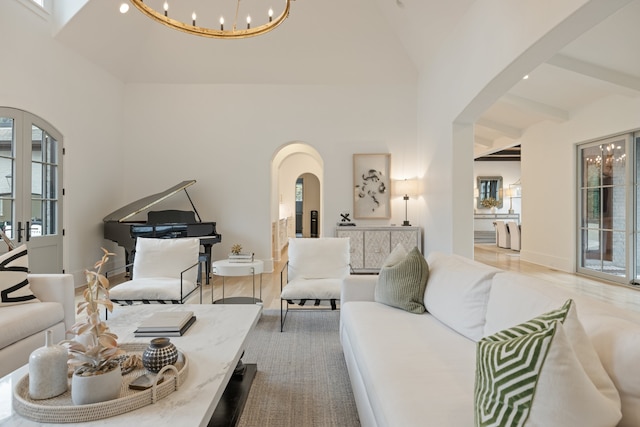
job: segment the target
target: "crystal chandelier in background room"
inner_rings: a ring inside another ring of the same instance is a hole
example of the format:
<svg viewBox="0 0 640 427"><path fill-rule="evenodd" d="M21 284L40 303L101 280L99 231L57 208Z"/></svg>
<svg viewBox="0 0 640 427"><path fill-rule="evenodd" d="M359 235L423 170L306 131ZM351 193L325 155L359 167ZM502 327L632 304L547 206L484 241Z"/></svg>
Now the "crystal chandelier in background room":
<svg viewBox="0 0 640 427"><path fill-rule="evenodd" d="M204 37L228 39L252 37L268 33L277 27L288 17L291 0L270 0L284 5L282 11L274 12L274 8L270 6L267 0L249 1L245 0L241 6L241 0L228 0L227 9L213 9L225 1L183 0L129 0L133 5L144 14L154 20L171 28L191 34ZM127 3L121 3L120 12L126 13L129 8ZM243 7L247 3L253 3L248 7Z"/></svg>

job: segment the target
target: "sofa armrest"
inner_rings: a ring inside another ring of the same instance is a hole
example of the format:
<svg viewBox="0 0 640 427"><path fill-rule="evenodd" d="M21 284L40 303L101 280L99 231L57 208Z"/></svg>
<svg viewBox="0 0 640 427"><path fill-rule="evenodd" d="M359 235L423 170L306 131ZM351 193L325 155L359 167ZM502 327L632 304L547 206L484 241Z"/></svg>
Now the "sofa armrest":
<svg viewBox="0 0 640 427"><path fill-rule="evenodd" d="M38 299L44 302L57 302L62 304L64 312L64 321L66 330L69 330L75 322L75 293L73 276L70 274L29 274L28 277L31 289Z"/></svg>
<svg viewBox="0 0 640 427"><path fill-rule="evenodd" d="M350 275L344 279L341 292L341 306L347 302L352 301L374 301L375 286L378 279L378 275Z"/></svg>

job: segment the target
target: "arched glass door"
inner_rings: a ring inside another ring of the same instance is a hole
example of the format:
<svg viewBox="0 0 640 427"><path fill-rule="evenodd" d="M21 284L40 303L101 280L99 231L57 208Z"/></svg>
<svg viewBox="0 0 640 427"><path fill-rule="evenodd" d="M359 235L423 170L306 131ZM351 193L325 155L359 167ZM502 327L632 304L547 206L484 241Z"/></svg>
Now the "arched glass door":
<svg viewBox="0 0 640 427"><path fill-rule="evenodd" d="M26 243L29 251L30 271L34 273L51 273L62 272L62 230L61 171L62 136L48 123L42 119L27 112L10 108L0 107L0 224L7 238L16 246ZM8 245L0 245L0 254L8 251Z"/></svg>

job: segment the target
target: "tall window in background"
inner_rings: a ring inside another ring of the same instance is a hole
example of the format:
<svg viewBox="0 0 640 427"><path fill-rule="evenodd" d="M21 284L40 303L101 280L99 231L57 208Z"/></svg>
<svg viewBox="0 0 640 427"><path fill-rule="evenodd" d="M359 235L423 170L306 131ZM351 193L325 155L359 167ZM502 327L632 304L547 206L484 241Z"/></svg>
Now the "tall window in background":
<svg viewBox="0 0 640 427"><path fill-rule="evenodd" d="M633 221L635 213L634 197L631 192L635 166L635 162L629 162L629 153L637 152L632 147L632 134L627 134L578 146L579 171L578 190L579 207L578 212L578 251L579 255L578 272L622 283L628 283L635 277L636 263L628 262L637 249L629 237L637 231Z"/></svg>

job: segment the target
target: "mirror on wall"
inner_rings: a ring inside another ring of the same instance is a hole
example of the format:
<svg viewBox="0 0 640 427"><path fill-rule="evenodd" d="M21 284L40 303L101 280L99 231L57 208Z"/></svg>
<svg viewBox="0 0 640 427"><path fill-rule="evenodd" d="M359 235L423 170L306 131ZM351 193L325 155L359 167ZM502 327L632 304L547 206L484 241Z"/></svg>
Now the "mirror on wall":
<svg viewBox="0 0 640 427"><path fill-rule="evenodd" d="M477 208L482 209L487 209L492 207L501 208L503 207L503 181L502 176L477 176L477 183L478 194L477 201Z"/></svg>

